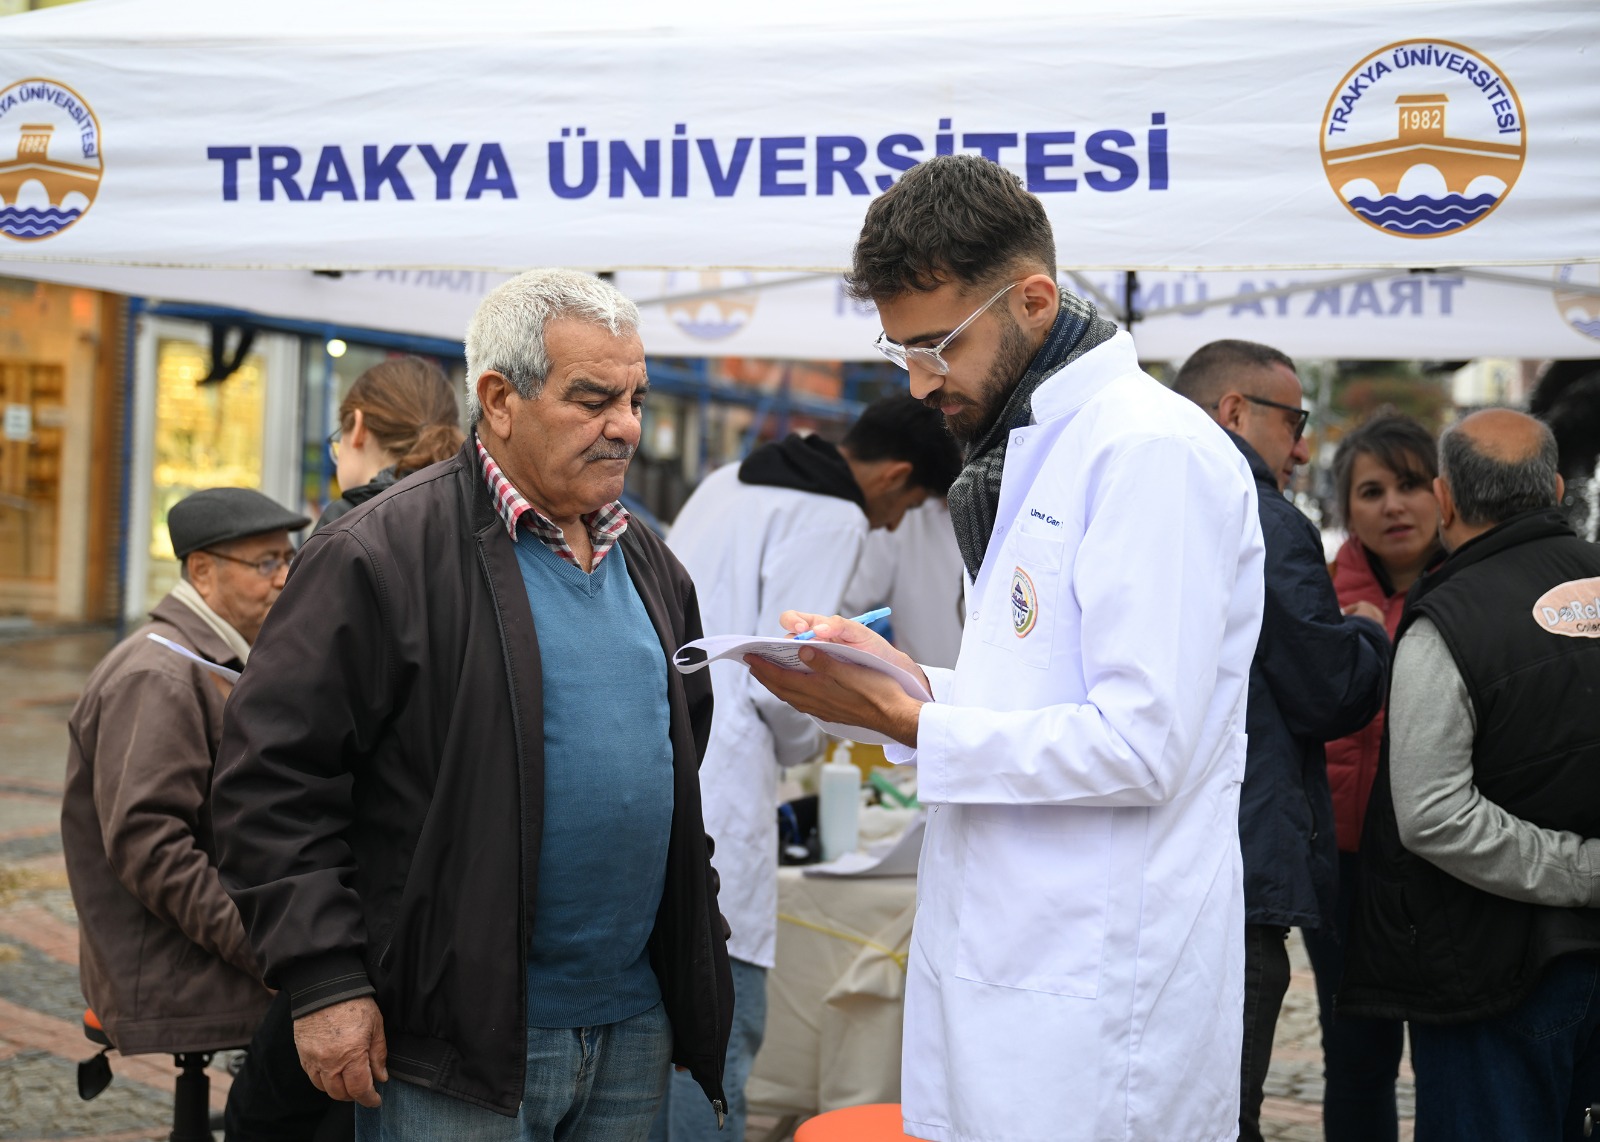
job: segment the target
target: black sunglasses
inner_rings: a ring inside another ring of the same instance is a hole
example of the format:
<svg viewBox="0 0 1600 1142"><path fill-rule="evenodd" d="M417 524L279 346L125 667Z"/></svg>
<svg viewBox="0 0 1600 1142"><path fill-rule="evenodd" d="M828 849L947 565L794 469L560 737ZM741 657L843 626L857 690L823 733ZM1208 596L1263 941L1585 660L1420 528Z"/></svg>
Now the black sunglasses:
<svg viewBox="0 0 1600 1142"><path fill-rule="evenodd" d="M1240 394L1249 402L1259 405L1273 408L1292 413L1295 417L1293 434L1296 443L1302 438L1310 416L1310 410L1297 406L1293 406L1247 394Z"/></svg>

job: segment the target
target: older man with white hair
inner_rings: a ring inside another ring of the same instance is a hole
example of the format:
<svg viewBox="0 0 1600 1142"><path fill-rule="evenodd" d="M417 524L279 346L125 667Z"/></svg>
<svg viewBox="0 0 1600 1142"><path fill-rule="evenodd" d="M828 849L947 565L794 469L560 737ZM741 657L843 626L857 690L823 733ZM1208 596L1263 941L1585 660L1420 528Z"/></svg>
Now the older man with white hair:
<svg viewBox="0 0 1600 1142"><path fill-rule="evenodd" d="M214 793L223 882L237 902L269 984L291 992L297 1048L312 1082L337 1098L357 1100L358 1139L456 1138L602 1142L646 1138L671 1062L691 1072L719 1114L726 1108L720 1080L731 1018L731 983L696 775L711 723L710 683L669 669L672 651L702 633L694 586L670 551L618 503L649 385L634 305L603 281L565 270L518 276L484 298L467 335L468 418L475 430L457 457L414 474L308 540L229 708Z"/></svg>

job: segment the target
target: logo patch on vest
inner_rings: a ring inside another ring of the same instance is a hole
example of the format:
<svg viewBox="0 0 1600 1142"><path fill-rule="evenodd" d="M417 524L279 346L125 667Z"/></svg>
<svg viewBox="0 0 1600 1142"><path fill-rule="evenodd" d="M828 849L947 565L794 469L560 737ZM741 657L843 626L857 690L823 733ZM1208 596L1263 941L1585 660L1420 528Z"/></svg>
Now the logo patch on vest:
<svg viewBox="0 0 1600 1142"><path fill-rule="evenodd" d="M1019 566L1015 568L1010 594L1011 616L1015 633L1020 638L1028 636L1036 626L1038 615L1036 590L1032 578Z"/></svg>
<svg viewBox="0 0 1600 1142"><path fill-rule="evenodd" d="M1600 638L1600 577L1562 583L1544 594L1533 607L1533 616L1542 628L1550 633L1569 637Z"/></svg>

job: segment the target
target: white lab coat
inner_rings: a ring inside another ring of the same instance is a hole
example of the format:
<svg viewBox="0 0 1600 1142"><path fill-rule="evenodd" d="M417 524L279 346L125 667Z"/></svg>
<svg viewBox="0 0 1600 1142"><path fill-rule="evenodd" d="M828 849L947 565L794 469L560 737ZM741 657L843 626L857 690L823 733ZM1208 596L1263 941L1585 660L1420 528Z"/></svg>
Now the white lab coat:
<svg viewBox="0 0 1600 1142"><path fill-rule="evenodd" d="M1261 622L1263 553L1252 479L1238 450L1200 410L1139 371L1131 337L1121 333L1046 381L1033 398L1034 425L1012 433L996 525L975 585L957 667L928 671L937 701L923 707L915 752L891 746L891 760L915 760L928 819L908 976L903 1061L903 1106L907 1133L926 1139L995 1142L1219 1142L1237 1137L1242 1025L1244 907L1237 819L1244 763L1247 678Z"/></svg>
<svg viewBox="0 0 1600 1142"><path fill-rule="evenodd" d="M868 519L857 504L834 496L739 482L737 463L712 472L688 499L668 534L668 544L694 579L705 634L782 634L777 618L787 609L835 614L868 532ZM715 701L711 735L700 772L705 827L716 843L713 863L720 876L719 907L733 931L728 950L735 958L767 968L773 967L776 932L777 886L776 796L780 765L794 765L813 757L823 741L816 724L775 697L754 679L742 662L717 662L710 665Z"/></svg>
<svg viewBox="0 0 1600 1142"><path fill-rule="evenodd" d="M907 512L896 530L876 529L867 538L858 566L842 601L842 614L851 615L886 605L893 609L891 621L896 646L919 663L943 667L954 667L959 651L965 616L964 590L966 575L945 500L936 497Z"/></svg>

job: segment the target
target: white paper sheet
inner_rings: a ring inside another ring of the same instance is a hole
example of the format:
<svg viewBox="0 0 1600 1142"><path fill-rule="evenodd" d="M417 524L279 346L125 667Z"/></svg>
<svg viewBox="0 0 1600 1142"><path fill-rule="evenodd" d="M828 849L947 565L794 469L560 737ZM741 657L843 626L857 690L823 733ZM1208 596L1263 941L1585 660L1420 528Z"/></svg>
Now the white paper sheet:
<svg viewBox="0 0 1600 1142"><path fill-rule="evenodd" d="M875 670L893 678L908 695L927 703L934 698L915 676L895 665L857 648L834 643L812 640L800 642L784 637L726 635L706 637L686 644L674 655L674 664L681 673L690 674L702 669L714 661L729 660L742 664L745 655L755 655L783 668L808 673L814 672L799 656L800 649L809 648L820 651L840 660ZM882 745L894 744L892 738L872 730L814 719L827 733L858 742Z"/></svg>
<svg viewBox="0 0 1600 1142"><path fill-rule="evenodd" d="M190 660L214 674L230 682L236 683L241 677L240 672L210 661L182 646L158 634L150 633L146 636L152 641L156 642Z"/></svg>
<svg viewBox="0 0 1600 1142"><path fill-rule="evenodd" d="M898 837L883 839L871 845L863 852L849 852L833 861L803 868L805 876L848 878L864 877L915 876L917 872L925 829L925 815L920 814Z"/></svg>

